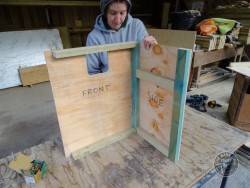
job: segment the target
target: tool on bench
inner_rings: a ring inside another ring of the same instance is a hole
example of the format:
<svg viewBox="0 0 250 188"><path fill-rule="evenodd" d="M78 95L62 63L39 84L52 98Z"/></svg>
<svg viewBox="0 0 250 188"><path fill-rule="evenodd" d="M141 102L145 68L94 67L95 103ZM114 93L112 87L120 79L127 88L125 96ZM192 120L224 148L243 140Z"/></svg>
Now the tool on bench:
<svg viewBox="0 0 250 188"><path fill-rule="evenodd" d="M221 107L223 106L219 104L214 100L212 100L208 102L208 105L210 108Z"/></svg>
<svg viewBox="0 0 250 188"><path fill-rule="evenodd" d="M205 106L206 104L205 102L208 98L209 97L203 94L199 94L201 95L195 95L187 96L186 101L188 103L192 103L189 106L197 110L202 112L206 112L207 110Z"/></svg>

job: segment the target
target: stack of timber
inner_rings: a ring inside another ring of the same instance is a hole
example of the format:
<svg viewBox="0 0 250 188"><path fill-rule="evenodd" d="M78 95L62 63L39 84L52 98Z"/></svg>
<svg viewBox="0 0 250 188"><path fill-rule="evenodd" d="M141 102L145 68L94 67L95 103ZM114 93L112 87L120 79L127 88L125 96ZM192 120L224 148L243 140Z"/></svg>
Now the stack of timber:
<svg viewBox="0 0 250 188"><path fill-rule="evenodd" d="M240 29L243 27L241 26L237 26L237 27L233 29L230 35L231 35L236 38L238 39L240 31Z"/></svg>
<svg viewBox="0 0 250 188"><path fill-rule="evenodd" d="M216 49L220 49L224 48L226 39L226 35L221 35L217 38L216 45Z"/></svg>
<svg viewBox="0 0 250 188"><path fill-rule="evenodd" d="M207 13L207 17L216 18L222 18L235 20L241 23L245 27L250 27L250 8L227 8L223 9L216 9L208 10Z"/></svg>
<svg viewBox="0 0 250 188"><path fill-rule="evenodd" d="M205 49L209 51L217 49L221 49L224 48L225 43L226 39L226 36L224 35L210 35L204 36L198 35L197 34L195 43L198 45L200 45L202 49Z"/></svg>
<svg viewBox="0 0 250 188"><path fill-rule="evenodd" d="M248 46L250 43L250 28L248 28L242 27L244 28L241 28L239 33L239 37L238 37L240 41L245 41Z"/></svg>

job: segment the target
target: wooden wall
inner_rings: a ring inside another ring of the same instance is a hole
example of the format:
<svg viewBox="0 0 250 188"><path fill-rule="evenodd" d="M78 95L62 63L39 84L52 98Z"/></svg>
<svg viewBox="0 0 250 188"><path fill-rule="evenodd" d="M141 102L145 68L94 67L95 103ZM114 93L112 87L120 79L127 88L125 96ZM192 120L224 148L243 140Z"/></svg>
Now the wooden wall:
<svg viewBox="0 0 250 188"><path fill-rule="evenodd" d="M87 33L91 30L93 26L95 21L95 17L99 14L99 7L93 7L61 6L46 7L44 6L0 6L0 31L27 30L32 29L51 28L58 27L67 26L69 30L71 38L72 47L82 46L85 42L86 37Z"/></svg>
<svg viewBox="0 0 250 188"><path fill-rule="evenodd" d="M94 25L96 17L100 12L99 4L99 0L85 1L50 1L39 0L35 1L27 0L25 2L21 0L18 1L12 0L0 2L0 32L7 31L25 30L36 29L62 27L66 26L69 30L71 41L72 47L77 47L85 45L87 34L90 32ZM153 6L152 4L152 0L147 1L146 3L141 0L133 0L132 16L140 18L146 26L151 25L152 10ZM61 5L57 4L57 2L61 2ZM71 5L66 4L70 3Z"/></svg>

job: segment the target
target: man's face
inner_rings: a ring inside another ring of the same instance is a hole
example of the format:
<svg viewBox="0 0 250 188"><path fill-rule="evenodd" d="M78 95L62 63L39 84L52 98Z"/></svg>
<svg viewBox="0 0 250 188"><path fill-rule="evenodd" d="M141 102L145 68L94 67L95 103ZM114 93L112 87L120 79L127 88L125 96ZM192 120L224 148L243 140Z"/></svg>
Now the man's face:
<svg viewBox="0 0 250 188"><path fill-rule="evenodd" d="M107 14L107 22L110 27L114 30L119 30L127 15L127 7L125 3L123 3L113 2L115 3L111 3L108 9Z"/></svg>

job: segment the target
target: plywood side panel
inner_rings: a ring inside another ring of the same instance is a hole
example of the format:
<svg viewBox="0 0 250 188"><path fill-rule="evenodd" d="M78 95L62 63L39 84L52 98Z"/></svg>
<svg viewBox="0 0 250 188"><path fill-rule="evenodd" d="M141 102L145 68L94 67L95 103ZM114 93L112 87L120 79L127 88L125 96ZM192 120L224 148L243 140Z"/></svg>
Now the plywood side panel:
<svg viewBox="0 0 250 188"><path fill-rule="evenodd" d="M45 54L56 107L61 132L66 156L69 156L72 152L87 146L103 139L130 128L132 123L131 80L131 54L130 50L120 50L122 51L109 52L109 71L105 73L94 75L88 75L85 56L80 56L58 59L54 59L51 52L47 52Z"/></svg>
<svg viewBox="0 0 250 188"><path fill-rule="evenodd" d="M148 81L144 80L140 80L140 124L139 122L140 127L159 140L166 146L169 146L170 134L172 117L173 99L174 94L173 89L165 89ZM165 78L168 77L174 79L175 75L177 56L177 48L173 47L168 47L158 45L150 51L146 50L142 47L140 52L141 56L140 63L140 69L145 71L150 72Z"/></svg>
<svg viewBox="0 0 250 188"><path fill-rule="evenodd" d="M189 70L191 59L191 50L183 49L177 49L179 48L160 45L156 45L149 51L141 47L140 55L141 58L140 63L140 71L146 75L148 79L144 79L144 77L139 75L140 81L140 116L139 125L146 133L140 136L148 135L143 138L153 144L162 141L160 148L156 146L161 152L163 147L164 148L169 151L163 151L164 154L168 153L168 155L174 162L178 160L179 156L181 137L184 114L185 99L187 87ZM155 75L149 77L150 74Z"/></svg>

